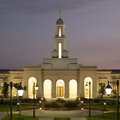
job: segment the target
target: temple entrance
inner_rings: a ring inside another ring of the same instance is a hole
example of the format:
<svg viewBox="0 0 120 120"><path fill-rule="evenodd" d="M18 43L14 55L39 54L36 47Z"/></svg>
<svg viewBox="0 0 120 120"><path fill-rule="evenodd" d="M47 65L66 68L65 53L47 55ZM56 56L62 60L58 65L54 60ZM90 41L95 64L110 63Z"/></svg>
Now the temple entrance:
<svg viewBox="0 0 120 120"><path fill-rule="evenodd" d="M63 87L59 87L58 85L57 90L57 97L63 97Z"/></svg>
<svg viewBox="0 0 120 120"><path fill-rule="evenodd" d="M58 80L56 84L57 88L56 91L57 89L57 97L64 97L64 81L62 80Z"/></svg>

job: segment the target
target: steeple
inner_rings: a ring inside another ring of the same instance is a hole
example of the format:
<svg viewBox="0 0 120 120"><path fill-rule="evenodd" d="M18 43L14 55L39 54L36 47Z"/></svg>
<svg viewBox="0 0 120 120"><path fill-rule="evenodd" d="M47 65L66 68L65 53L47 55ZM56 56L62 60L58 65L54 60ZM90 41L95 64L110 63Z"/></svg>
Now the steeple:
<svg viewBox="0 0 120 120"><path fill-rule="evenodd" d="M70 52L66 51L66 42L67 38L65 36L65 26L64 22L61 18L61 11L59 11L59 18L56 22L55 26L55 30L54 45L54 50L51 52L52 58L61 58L59 59L64 58L68 58L69 53Z"/></svg>
<svg viewBox="0 0 120 120"><path fill-rule="evenodd" d="M81 64L77 64L77 58L68 58L69 53L66 49L66 42L67 38L65 36L65 24L63 20L61 18L61 13L59 10L59 18L56 22L55 26L55 30L54 45L53 51L51 53L52 58L43 58L43 64L39 64L39 67L40 65L42 69L80 69L78 68L82 65Z"/></svg>

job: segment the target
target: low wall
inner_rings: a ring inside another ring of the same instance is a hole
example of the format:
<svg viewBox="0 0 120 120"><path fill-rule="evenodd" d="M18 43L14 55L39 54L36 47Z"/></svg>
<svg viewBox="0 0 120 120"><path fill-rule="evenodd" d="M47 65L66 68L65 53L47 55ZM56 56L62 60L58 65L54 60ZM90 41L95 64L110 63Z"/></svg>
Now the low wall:
<svg viewBox="0 0 120 120"><path fill-rule="evenodd" d="M40 110L41 113L50 114L76 114L83 113L83 110L77 110L65 111L57 111L45 110Z"/></svg>

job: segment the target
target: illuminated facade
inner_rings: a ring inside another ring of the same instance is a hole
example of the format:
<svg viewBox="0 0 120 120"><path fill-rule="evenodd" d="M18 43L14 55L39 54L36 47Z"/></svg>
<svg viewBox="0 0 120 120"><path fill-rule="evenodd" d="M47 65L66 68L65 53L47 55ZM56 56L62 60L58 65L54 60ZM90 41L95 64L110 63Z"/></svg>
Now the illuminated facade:
<svg viewBox="0 0 120 120"><path fill-rule="evenodd" d="M53 50L51 53L51 58L43 58L43 64L39 64L38 66L26 66L21 70L0 70L0 86L5 81L9 83L11 81L14 83L18 83L22 82L22 86L26 86L27 88L23 95L24 98L32 98L33 96L33 83L37 83L39 87L38 91L35 93L37 97L54 98L70 98L83 97L88 98L89 96L89 89L87 90L85 89L85 85L89 82L91 82L91 98L96 98L97 96L97 92L99 88L99 82L101 85L101 83L106 85L108 81L115 81L120 79L120 70L99 70L98 71L97 66L84 66L81 64L77 64L77 58L69 58L69 53L66 48L66 40L67 40L65 36L65 26L64 22L60 17L55 24L55 29L54 46ZM17 91L13 86L13 96L17 96ZM111 84L114 88L117 86L112 85Z"/></svg>

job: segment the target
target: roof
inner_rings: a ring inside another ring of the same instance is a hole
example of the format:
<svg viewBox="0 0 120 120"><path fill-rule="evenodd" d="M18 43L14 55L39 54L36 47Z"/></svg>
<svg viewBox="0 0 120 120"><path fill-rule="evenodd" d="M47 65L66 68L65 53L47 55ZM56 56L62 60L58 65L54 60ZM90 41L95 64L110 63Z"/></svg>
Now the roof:
<svg viewBox="0 0 120 120"><path fill-rule="evenodd" d="M9 74L9 71L23 71L23 69L0 69L0 74Z"/></svg>
<svg viewBox="0 0 120 120"><path fill-rule="evenodd" d="M96 71L111 71L111 74L120 74L120 69L99 69Z"/></svg>
<svg viewBox="0 0 120 120"><path fill-rule="evenodd" d="M64 22L60 17L56 22L56 24L64 24Z"/></svg>

